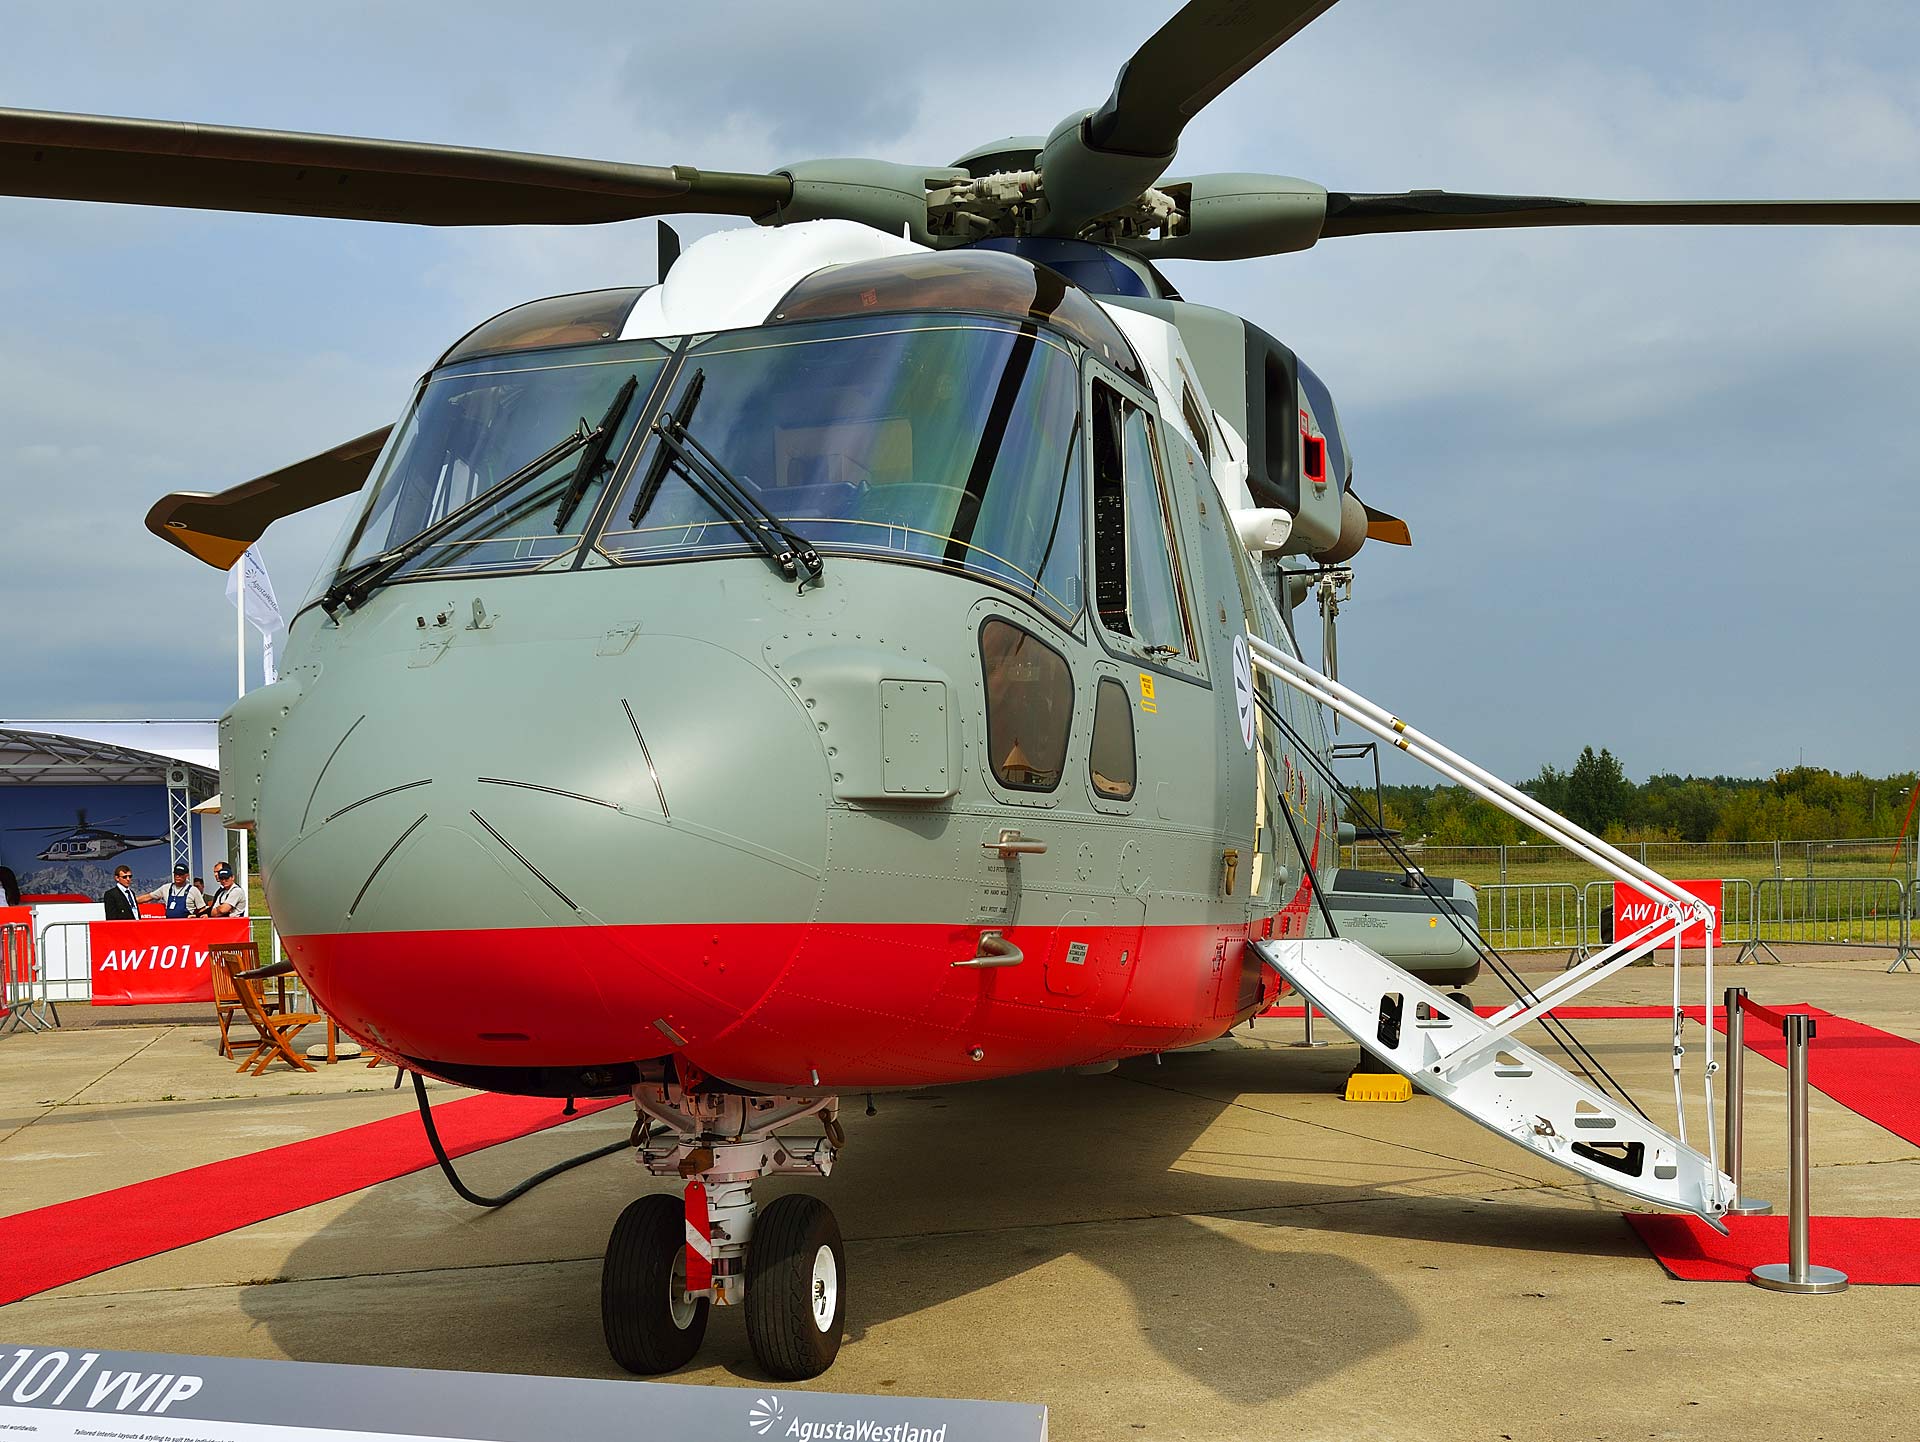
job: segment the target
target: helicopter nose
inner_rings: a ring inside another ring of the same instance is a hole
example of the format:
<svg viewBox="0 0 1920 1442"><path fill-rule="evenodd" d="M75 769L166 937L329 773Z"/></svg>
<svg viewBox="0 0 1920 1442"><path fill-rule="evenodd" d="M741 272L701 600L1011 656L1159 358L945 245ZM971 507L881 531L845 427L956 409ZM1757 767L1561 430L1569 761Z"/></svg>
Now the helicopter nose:
<svg viewBox="0 0 1920 1442"><path fill-rule="evenodd" d="M268 893L290 953L319 1001L350 1031L426 1066L590 1067L651 1057L719 1035L750 1012L785 966L818 902L825 873L827 774L822 740L794 693L752 660L691 637L650 637L588 667L559 647L472 648L380 688L336 661L325 679L353 704L334 704L316 687L281 740L261 802L260 831L299 836L271 865Z"/></svg>

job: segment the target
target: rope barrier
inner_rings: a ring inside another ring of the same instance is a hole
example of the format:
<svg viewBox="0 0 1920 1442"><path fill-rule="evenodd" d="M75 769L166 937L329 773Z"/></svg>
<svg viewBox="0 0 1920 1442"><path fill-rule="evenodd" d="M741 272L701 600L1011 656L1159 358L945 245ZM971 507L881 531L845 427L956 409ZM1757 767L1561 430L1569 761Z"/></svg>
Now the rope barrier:
<svg viewBox="0 0 1920 1442"><path fill-rule="evenodd" d="M1806 1035L1809 1040L1816 1034L1816 1022L1810 1011L1799 1009L1777 1009L1764 1006L1754 1001L1742 991L1738 1002L1742 1010L1780 1031L1783 1036L1788 1032L1791 1018L1805 1018Z"/></svg>

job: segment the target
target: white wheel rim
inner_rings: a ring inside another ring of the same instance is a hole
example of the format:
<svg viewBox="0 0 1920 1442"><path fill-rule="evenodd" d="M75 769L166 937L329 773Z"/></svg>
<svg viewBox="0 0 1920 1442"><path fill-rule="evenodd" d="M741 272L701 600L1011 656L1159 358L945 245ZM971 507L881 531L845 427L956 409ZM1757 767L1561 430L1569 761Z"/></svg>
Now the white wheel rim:
<svg viewBox="0 0 1920 1442"><path fill-rule="evenodd" d="M813 1323L819 1332L826 1333L831 1328L837 1311L838 1284L837 1267L831 1246L823 1245L817 1249L812 1268L809 1289L809 1304Z"/></svg>
<svg viewBox="0 0 1920 1442"><path fill-rule="evenodd" d="M675 1259L669 1275L668 1305L671 1320L677 1330L684 1331L692 1325L698 1302L687 1294L685 1249L683 1245L675 1247Z"/></svg>

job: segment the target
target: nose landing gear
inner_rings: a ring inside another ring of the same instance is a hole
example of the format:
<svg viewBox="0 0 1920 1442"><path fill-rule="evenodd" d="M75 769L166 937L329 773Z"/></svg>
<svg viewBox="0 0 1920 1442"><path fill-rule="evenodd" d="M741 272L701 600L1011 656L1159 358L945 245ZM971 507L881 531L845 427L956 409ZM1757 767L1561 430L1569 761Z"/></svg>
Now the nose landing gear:
<svg viewBox="0 0 1920 1442"><path fill-rule="evenodd" d="M779 1197L757 1216L751 1184L765 1174L828 1175L844 1139L837 1120L838 1098L763 1097L687 1090L676 1080L636 1085L634 1101L647 1128L661 1127L641 1145L640 1160L653 1175L684 1178L683 1198L655 1194L635 1200L618 1219L609 1240L602 1274L602 1318L609 1351L622 1368L645 1375L671 1371L690 1362L702 1342L711 1305L745 1305L749 1343L762 1368L780 1380L804 1380L824 1373L839 1351L845 1321L846 1271L841 1234L829 1208L815 1197L797 1194ZM825 1132L820 1137L778 1138L774 1133L817 1115Z"/></svg>

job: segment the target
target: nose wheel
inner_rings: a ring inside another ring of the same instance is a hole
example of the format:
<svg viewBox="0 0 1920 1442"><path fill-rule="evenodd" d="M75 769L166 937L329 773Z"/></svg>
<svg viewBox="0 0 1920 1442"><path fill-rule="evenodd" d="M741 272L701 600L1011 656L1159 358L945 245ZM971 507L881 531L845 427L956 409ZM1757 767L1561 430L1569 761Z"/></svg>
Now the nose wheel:
<svg viewBox="0 0 1920 1442"><path fill-rule="evenodd" d="M651 1375L675 1370L691 1360L703 1341L710 1309L709 1297L688 1295L683 1210L679 1198L655 1194L637 1199L620 1214L610 1236L603 1264L601 1299L603 1328L610 1354L620 1366L636 1374Z"/></svg>
<svg viewBox="0 0 1920 1442"><path fill-rule="evenodd" d="M774 1378L801 1381L821 1374L830 1366L840 1349L845 1318L845 1258L839 1229L830 1208L813 1196L796 1194L775 1199L758 1221L747 1258L746 1320L750 1344L757 1360Z"/></svg>
<svg viewBox="0 0 1920 1442"><path fill-rule="evenodd" d="M774 1378L791 1382L819 1376L833 1363L843 1339L847 1294L844 1248L837 1223L825 1203L805 1193L782 1196L758 1212L752 1182L768 1172L827 1176L842 1142L834 1098L781 1098L687 1092L674 1079L635 1088L635 1103L649 1128L639 1159L655 1176L684 1178L684 1196L656 1194L637 1199L622 1212L609 1239L602 1272L602 1321L609 1351L620 1367L646 1376L672 1371L689 1363L702 1344L711 1307L744 1304L749 1342L759 1365ZM817 1116L826 1133L818 1137L774 1137L774 1131Z"/></svg>

